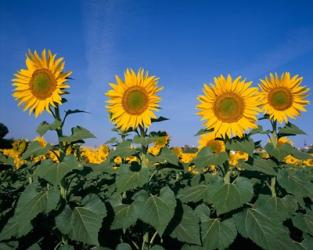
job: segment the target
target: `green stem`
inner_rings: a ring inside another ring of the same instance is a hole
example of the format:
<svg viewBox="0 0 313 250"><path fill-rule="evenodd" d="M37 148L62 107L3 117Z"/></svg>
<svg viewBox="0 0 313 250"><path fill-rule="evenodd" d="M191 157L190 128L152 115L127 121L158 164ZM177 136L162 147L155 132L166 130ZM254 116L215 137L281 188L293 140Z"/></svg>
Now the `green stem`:
<svg viewBox="0 0 313 250"><path fill-rule="evenodd" d="M230 177L232 173L232 172L233 171L229 170L224 177L224 181L227 185L228 184L230 183Z"/></svg>
<svg viewBox="0 0 313 250"><path fill-rule="evenodd" d="M144 138L146 138L146 132L144 127L143 126L139 126L140 132L140 136ZM142 151L145 155L147 153L148 147L146 145L142 145Z"/></svg>
<svg viewBox="0 0 313 250"><path fill-rule="evenodd" d="M153 235L151 239L149 245L150 243L150 247L152 245L158 233L157 230Z"/></svg>
<svg viewBox="0 0 313 250"><path fill-rule="evenodd" d="M272 197L276 197L276 179L277 178L273 177L271 179L271 184L270 188L271 188Z"/></svg>
<svg viewBox="0 0 313 250"><path fill-rule="evenodd" d="M56 134L57 132L59 146L61 151L60 158L59 160L62 161L64 158L66 154L67 145L62 141L61 140L62 136L63 138L63 129L64 121L63 123L61 117L60 112L58 104L54 109L54 115L53 115L56 120L60 122L60 127L56 129Z"/></svg>
<svg viewBox="0 0 313 250"><path fill-rule="evenodd" d="M147 231L143 236L143 240L141 248L141 250L145 250L147 245L148 245L149 241L149 234Z"/></svg>

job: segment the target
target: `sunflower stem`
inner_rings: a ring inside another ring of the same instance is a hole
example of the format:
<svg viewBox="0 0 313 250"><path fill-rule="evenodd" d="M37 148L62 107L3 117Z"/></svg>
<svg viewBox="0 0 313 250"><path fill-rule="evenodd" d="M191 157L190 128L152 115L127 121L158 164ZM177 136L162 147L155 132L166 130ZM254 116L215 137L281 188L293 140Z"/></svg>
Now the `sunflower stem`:
<svg viewBox="0 0 313 250"><path fill-rule="evenodd" d="M58 104L54 109L54 116L55 120L60 122L60 127L55 130L57 134L58 138L59 146L61 150L60 159L61 162L63 160L65 156L66 146L61 139L63 136L63 127L64 123L62 123L60 112Z"/></svg>
<svg viewBox="0 0 313 250"><path fill-rule="evenodd" d="M146 131L143 126L139 126L140 132L140 136L145 139L146 137ZM142 151L145 155L147 153L148 147L146 145L142 144Z"/></svg>

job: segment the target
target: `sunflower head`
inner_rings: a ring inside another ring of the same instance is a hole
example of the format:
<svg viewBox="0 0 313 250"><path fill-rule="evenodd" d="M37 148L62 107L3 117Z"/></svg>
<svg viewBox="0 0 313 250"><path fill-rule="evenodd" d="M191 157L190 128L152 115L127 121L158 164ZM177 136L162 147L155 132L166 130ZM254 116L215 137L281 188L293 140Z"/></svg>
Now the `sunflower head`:
<svg viewBox="0 0 313 250"><path fill-rule="evenodd" d="M124 76L124 80L121 80L119 76L116 76L116 83L110 83L111 89L105 94L108 98L107 103L107 108L111 119L120 130L125 131L131 129L135 129L140 126L148 128L151 124L151 119L156 117L154 112L158 110L159 106L160 98L157 94L162 88L158 87L158 77L148 75L148 73L141 69L136 73L131 69L127 69Z"/></svg>
<svg viewBox="0 0 313 250"><path fill-rule="evenodd" d="M281 78L276 74L272 74L267 78L260 80L262 82L259 84L260 92L260 96L262 99L262 107L265 113L269 115L271 119L278 121L280 123L287 122L289 118L295 119L301 112L306 111L305 106L309 104L309 101L305 99L307 98L309 89L305 87L301 86L302 78L297 75L291 77L289 72L282 73Z"/></svg>
<svg viewBox="0 0 313 250"><path fill-rule="evenodd" d="M220 153L225 151L225 145L224 141L220 140L217 139L214 135L214 133L208 133L200 136L198 144L199 144L199 149L201 149L205 147L207 147L214 153Z"/></svg>
<svg viewBox="0 0 313 250"><path fill-rule="evenodd" d="M28 51L26 58L26 68L20 70L15 74L15 78L12 80L14 88L13 94L14 98L18 101L18 105L23 105L25 110L29 110L30 113L34 112L36 118L40 114L45 110L50 112L49 107L51 106L55 106L62 103L61 95L64 94L64 89L68 88L69 86L65 84L72 72L64 72L64 63L63 58L56 58L56 54L52 54L49 49L47 53L44 48L40 56L36 51L34 52Z"/></svg>
<svg viewBox="0 0 313 250"><path fill-rule="evenodd" d="M247 82L239 77L233 80L229 74L226 79L222 74L221 76L214 78L214 83L209 86L205 84L203 89L204 95L198 97L199 103L197 107L199 111L197 114L201 116L202 120L205 120L204 125L209 129L214 129L214 134L216 137L237 136L242 137L246 129L256 128L256 123L258 110L258 101L259 97L257 88L250 87L251 82Z"/></svg>

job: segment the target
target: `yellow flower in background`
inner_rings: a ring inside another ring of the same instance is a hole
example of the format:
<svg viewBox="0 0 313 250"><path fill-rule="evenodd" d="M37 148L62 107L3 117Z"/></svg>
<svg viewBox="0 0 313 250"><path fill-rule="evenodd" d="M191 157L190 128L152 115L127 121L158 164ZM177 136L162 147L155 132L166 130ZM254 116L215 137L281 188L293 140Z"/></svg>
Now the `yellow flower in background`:
<svg viewBox="0 0 313 250"><path fill-rule="evenodd" d="M167 134L163 136L159 136L154 143L155 146L160 146L158 147L162 148L168 145L170 140L169 134L168 136Z"/></svg>
<svg viewBox="0 0 313 250"><path fill-rule="evenodd" d="M3 154L4 155L13 159L13 162L16 169L18 169L25 164L27 164L27 161L26 161L21 158L21 154L18 150L17 152L14 148L10 149L2 149L0 150Z"/></svg>
<svg viewBox="0 0 313 250"><path fill-rule="evenodd" d="M192 175L196 175L199 174L199 170L194 166L196 165L191 165L193 166L189 166L187 169L187 171L191 173Z"/></svg>
<svg viewBox="0 0 313 250"><path fill-rule="evenodd" d="M262 107L265 113L269 114L271 119L276 120L280 123L287 122L289 118L295 119L302 112L306 111L305 106L309 104L309 101L305 99L307 98L309 89L305 87L301 86L302 78L297 75L291 77L289 72L281 74L281 78L276 74L270 74L269 78L262 79L259 86L261 91L260 95L262 99Z"/></svg>
<svg viewBox="0 0 313 250"><path fill-rule="evenodd" d="M27 145L28 144L26 140L20 139L19 140L15 140L12 144L13 150L17 152L20 156L21 155L26 151Z"/></svg>
<svg viewBox="0 0 313 250"><path fill-rule="evenodd" d="M110 151L108 146L106 145L101 145L97 148L91 148L85 147L81 148L81 155L85 160L87 163L96 164L100 164L104 162L107 159L109 152Z"/></svg>
<svg viewBox="0 0 313 250"><path fill-rule="evenodd" d="M225 151L225 145L224 141L220 140L217 139L214 135L214 133L208 133L200 136L198 144L199 144L199 149L201 149L205 147L207 147L214 153L220 153Z"/></svg>
<svg viewBox="0 0 313 250"><path fill-rule="evenodd" d="M150 146L148 149L148 153L152 154L152 155L156 156L160 153L161 147L156 145L152 145L154 146Z"/></svg>
<svg viewBox="0 0 313 250"><path fill-rule="evenodd" d="M247 153L239 151L231 151L230 154L229 164L233 166L237 166L239 162L239 160L246 161L249 159L249 155Z"/></svg>
<svg viewBox="0 0 313 250"><path fill-rule="evenodd" d="M32 140L35 141L39 143L41 147L45 147L47 145L47 141L43 138L45 137L37 137L34 139Z"/></svg>
<svg viewBox="0 0 313 250"><path fill-rule="evenodd" d="M176 155L178 157L180 157L183 152L183 149L180 147L173 147L172 150Z"/></svg>
<svg viewBox="0 0 313 250"><path fill-rule="evenodd" d="M182 153L180 156L180 161L183 163L188 163L192 162L192 161L196 156L198 154L194 153Z"/></svg>
<svg viewBox="0 0 313 250"><path fill-rule="evenodd" d="M288 144L293 145L293 142L287 137L280 137L277 141L277 145L279 145Z"/></svg>
<svg viewBox="0 0 313 250"><path fill-rule="evenodd" d="M128 156L127 158L126 156L126 160L125 158L126 162L130 163L134 162L138 162L139 164L139 159L135 156Z"/></svg>
<svg viewBox="0 0 313 250"><path fill-rule="evenodd" d="M68 78L73 72L63 72L64 68L64 63L63 58L56 58L56 54L52 54L50 50L46 53L46 50L42 50L41 56L35 51L33 54L30 50L26 56L26 69L22 69L17 72L13 81L14 90L13 95L18 102L19 106L23 104L24 110L29 110L30 113L34 112L36 118L45 110L50 112L49 107L51 106L55 107L56 105L62 103L61 99L62 99L61 95L64 94L64 89L68 88L69 86L65 84Z"/></svg>
<svg viewBox="0 0 313 250"><path fill-rule="evenodd" d="M118 165L122 164L122 160L123 162L122 157L118 156L113 159L115 160L113 160L116 165Z"/></svg>
<svg viewBox="0 0 313 250"><path fill-rule="evenodd" d="M233 80L229 74L226 79L222 74L221 76L214 78L214 83L209 86L205 84L203 89L204 95L198 97L199 103L197 107L199 111L198 114L205 121L204 124L208 129L214 129L213 133L216 137L237 136L242 137L244 133L247 129L256 128L257 114L259 111L258 104L259 106L259 97L257 88L250 87L251 82L247 82L239 77Z"/></svg>
<svg viewBox="0 0 313 250"><path fill-rule="evenodd" d="M105 94L108 98L107 103L107 108L111 119L119 129L125 131L131 128L135 129L139 126L148 128L151 124L151 119L157 116L153 113L159 109L160 98L157 94L162 88L157 86L159 80L154 76L149 76L143 69L139 69L137 74L131 69L127 69L125 73L125 78L123 82L117 75L116 78L116 84L110 82L111 89Z"/></svg>
<svg viewBox="0 0 313 250"><path fill-rule="evenodd" d="M313 167L313 158L309 159L307 159L303 161L303 165L307 166L308 167Z"/></svg>
<svg viewBox="0 0 313 250"><path fill-rule="evenodd" d="M302 161L298 159L291 155L287 155L284 159L284 161L286 164L295 165L301 165Z"/></svg>

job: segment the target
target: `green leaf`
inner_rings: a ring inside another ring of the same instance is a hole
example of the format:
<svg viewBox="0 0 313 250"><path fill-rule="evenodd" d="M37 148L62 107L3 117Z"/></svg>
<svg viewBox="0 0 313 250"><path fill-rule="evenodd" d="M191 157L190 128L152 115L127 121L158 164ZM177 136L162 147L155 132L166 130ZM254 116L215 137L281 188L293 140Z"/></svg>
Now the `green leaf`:
<svg viewBox="0 0 313 250"><path fill-rule="evenodd" d="M292 213L295 212L296 208L296 201L294 199L294 209L291 210L288 206L292 205L290 203L293 201L289 199L284 199L267 195L259 195L258 199L256 202L255 207L259 210L263 212L265 214L271 214L272 216L277 218L282 222L291 216Z"/></svg>
<svg viewBox="0 0 313 250"><path fill-rule="evenodd" d="M61 124L61 121L60 120L56 120L51 124L45 121L41 122L39 126L37 127L36 132L41 136L43 136L47 131L51 130L55 130L59 128L60 128Z"/></svg>
<svg viewBox="0 0 313 250"><path fill-rule="evenodd" d="M167 118L162 116L161 116L157 118L152 118L151 121L152 123L165 121L170 119Z"/></svg>
<svg viewBox="0 0 313 250"><path fill-rule="evenodd" d="M75 157L73 156L66 156L62 162L57 164L55 164L50 160L43 161L38 167L35 172L35 175L37 175L42 178L54 185L60 185L63 178L74 169L78 169L79 163Z"/></svg>
<svg viewBox="0 0 313 250"><path fill-rule="evenodd" d="M199 218L201 222L208 221L206 220L210 219L210 208L206 205L204 203L200 204L200 205L196 207L195 212L198 217Z"/></svg>
<svg viewBox="0 0 313 250"><path fill-rule="evenodd" d="M227 142L226 144L226 148L228 148L230 150L245 152L252 156L255 148L254 142L251 140L236 140L234 139L230 141L232 142Z"/></svg>
<svg viewBox="0 0 313 250"><path fill-rule="evenodd" d="M179 241L194 244L200 245L201 244L200 237L200 233L199 220L195 213L189 206L185 205L183 205L183 213L181 221L170 235L170 236L179 240Z"/></svg>
<svg viewBox="0 0 313 250"><path fill-rule="evenodd" d="M109 154L109 159L111 159L111 161L114 157L119 156L123 158L134 155L137 151L136 149L131 148L131 141L124 141L117 145L116 149Z"/></svg>
<svg viewBox="0 0 313 250"><path fill-rule="evenodd" d="M148 249L150 250L165 250L162 246L158 245L154 245L150 248Z"/></svg>
<svg viewBox="0 0 313 250"><path fill-rule="evenodd" d="M209 163L210 159L213 155L212 151L207 147L205 147L199 151L196 157L193 161L193 162L197 167L202 168L209 166Z"/></svg>
<svg viewBox="0 0 313 250"><path fill-rule="evenodd" d="M90 131L82 127L78 126L75 127L71 129L72 133L71 136L66 136L61 138L61 141L69 143L79 142L84 140L85 139L96 138Z"/></svg>
<svg viewBox="0 0 313 250"><path fill-rule="evenodd" d="M292 217L292 221L294 226L306 233L311 234L313 237L313 215L307 214L297 214L296 216Z"/></svg>
<svg viewBox="0 0 313 250"><path fill-rule="evenodd" d="M56 225L59 230L64 234L68 235L73 240L82 242L86 244L95 245L99 245L98 240L98 234L101 227L103 218L106 216L107 212L104 203L100 200L98 196L92 194L85 197L82 202L82 205L72 209L68 206L66 206L62 213L56 218Z"/></svg>
<svg viewBox="0 0 313 250"><path fill-rule="evenodd" d="M56 208L59 201L60 195L56 189L52 189L40 192L37 193L38 183L34 183L26 187L26 188L22 193L18 201L16 206L14 215L9 221L3 229L0 236L1 240L5 239L9 239L13 236L20 237L26 235L32 228L31 221L40 213L47 213Z"/></svg>
<svg viewBox="0 0 313 250"><path fill-rule="evenodd" d="M89 112L82 110L76 109L74 110L66 110L65 112L67 116L72 114L81 113L89 113Z"/></svg>
<svg viewBox="0 0 313 250"><path fill-rule="evenodd" d="M258 209L248 208L245 213L244 220L241 222L245 224L246 233L248 237L261 247L265 249L294 249L295 245L290 238L287 231L279 221L277 218L268 215Z"/></svg>
<svg viewBox="0 0 313 250"><path fill-rule="evenodd" d="M112 223L111 228L113 230L118 229L122 229L126 230L126 229L135 224L138 218L135 206L132 204L120 204L113 207L114 211L114 219Z"/></svg>
<svg viewBox="0 0 313 250"><path fill-rule="evenodd" d="M254 159L252 167L250 164L244 162L240 164L240 165L244 170L260 172L269 175L276 176L277 174L277 172L273 169L277 166L276 165L272 160L268 159L267 160L263 159Z"/></svg>
<svg viewBox="0 0 313 250"><path fill-rule="evenodd" d="M307 234L304 234L304 239L301 243L304 247L304 248L308 250L313 249L313 237Z"/></svg>
<svg viewBox="0 0 313 250"><path fill-rule="evenodd" d="M45 155L51 147L51 146L52 145L48 144L44 147L41 146L38 141L34 141L30 143L29 144L25 152L23 153L22 158L25 159L29 159L30 157L34 157L42 155Z"/></svg>
<svg viewBox="0 0 313 250"><path fill-rule="evenodd" d="M278 136L280 137L285 136L289 135L288 136L301 134L305 134L306 133L295 125L289 122L284 126L284 127L279 129Z"/></svg>
<svg viewBox="0 0 313 250"><path fill-rule="evenodd" d="M229 219L221 222L219 219L210 219L205 222L201 223L202 238L203 244L204 249L208 250L219 249L224 249L228 247L235 239L237 232L234 223L232 219Z"/></svg>
<svg viewBox="0 0 313 250"><path fill-rule="evenodd" d="M250 201L253 195L253 186L249 179L243 177L239 177L232 183L225 183L222 187L218 188L212 198L213 205L216 209L218 214L222 214L228 212L232 210L240 207L246 203Z"/></svg>
<svg viewBox="0 0 313 250"><path fill-rule="evenodd" d="M125 243L121 243L117 245L116 250L132 250L131 246L129 244Z"/></svg>
<svg viewBox="0 0 313 250"><path fill-rule="evenodd" d="M277 175L277 180L280 186L286 190L289 193L301 198L308 197L313 197L313 184L309 178L309 176L299 171L293 172L288 172L287 169L282 169L281 171L280 169L278 176Z"/></svg>
<svg viewBox="0 0 313 250"><path fill-rule="evenodd" d="M201 135L206 134L213 131L215 129L211 129L203 128L205 129L201 129L194 135L197 136Z"/></svg>
<svg viewBox="0 0 313 250"><path fill-rule="evenodd" d="M158 158L160 162L166 161L167 162L176 166L178 166L178 159L175 153L168 148L166 147L164 148L163 148L159 157Z"/></svg>
<svg viewBox="0 0 313 250"><path fill-rule="evenodd" d="M138 171L133 171L127 166L121 166L119 170L116 179L116 187L118 192L120 193L140 187L147 183L149 179L150 175L150 170L147 168L142 168Z"/></svg>
<svg viewBox="0 0 313 250"><path fill-rule="evenodd" d="M175 196L172 190L168 187L163 187L160 192L160 196L154 195L147 195L143 194L135 198L136 202L135 205L138 212L139 218L144 222L153 226L161 236L162 236L168 224L173 217L176 205L176 201Z"/></svg>
<svg viewBox="0 0 313 250"><path fill-rule="evenodd" d="M185 203L192 202L198 202L202 200L206 201L208 200L209 192L212 191L209 186L210 185L201 184L190 187L186 187L179 190L178 196L177 198L181 200L181 201Z"/></svg>

